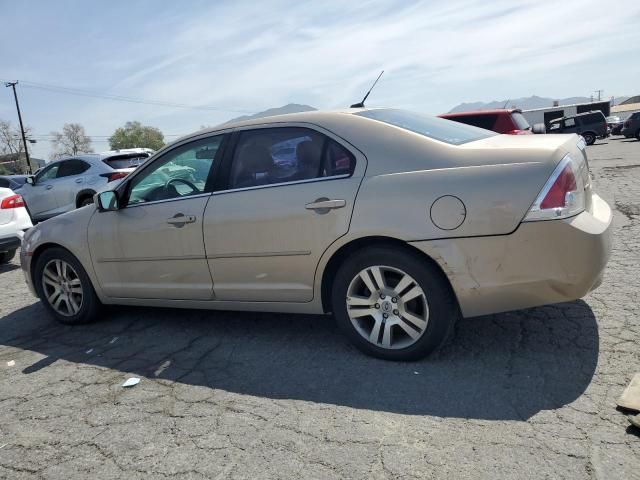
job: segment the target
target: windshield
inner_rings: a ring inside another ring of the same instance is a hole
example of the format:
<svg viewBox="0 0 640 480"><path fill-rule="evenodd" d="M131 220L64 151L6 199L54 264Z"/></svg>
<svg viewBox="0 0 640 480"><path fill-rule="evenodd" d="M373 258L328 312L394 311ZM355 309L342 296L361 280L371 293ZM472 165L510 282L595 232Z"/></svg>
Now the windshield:
<svg viewBox="0 0 640 480"><path fill-rule="evenodd" d="M368 110L354 114L382 122L414 132L433 139L454 145L459 145L497 135L496 133L472 126L436 117L425 116L411 112L397 109L381 109L377 110Z"/></svg>

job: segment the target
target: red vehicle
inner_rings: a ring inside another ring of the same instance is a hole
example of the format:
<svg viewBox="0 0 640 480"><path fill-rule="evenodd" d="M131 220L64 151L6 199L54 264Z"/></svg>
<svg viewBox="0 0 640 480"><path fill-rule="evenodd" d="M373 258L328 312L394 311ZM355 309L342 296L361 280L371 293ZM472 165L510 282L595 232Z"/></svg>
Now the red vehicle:
<svg viewBox="0 0 640 480"><path fill-rule="evenodd" d="M522 134L545 133L545 127L541 124L537 124L532 128L519 109L496 109L492 110L485 110L465 112L451 113L439 115L439 117L482 128L503 134L521 135Z"/></svg>

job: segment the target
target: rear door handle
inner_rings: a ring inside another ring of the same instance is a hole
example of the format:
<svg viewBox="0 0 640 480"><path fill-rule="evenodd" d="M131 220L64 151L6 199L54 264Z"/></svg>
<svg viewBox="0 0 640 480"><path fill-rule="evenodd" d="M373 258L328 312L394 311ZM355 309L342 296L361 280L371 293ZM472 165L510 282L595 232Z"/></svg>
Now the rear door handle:
<svg viewBox="0 0 640 480"><path fill-rule="evenodd" d="M49 190L53 188L53 185L47 185L46 188L46 190Z"/></svg>
<svg viewBox="0 0 640 480"><path fill-rule="evenodd" d="M181 213L178 213L171 218L167 219L167 223L178 228L184 227L183 226L188 223L193 223L196 221L196 217L193 215L185 215Z"/></svg>
<svg viewBox="0 0 640 480"><path fill-rule="evenodd" d="M317 213L323 214L328 212L329 210L342 208L346 206L346 200L342 199L336 199L320 198L315 201L305 205L305 208L309 210L313 210Z"/></svg>
<svg viewBox="0 0 640 480"><path fill-rule="evenodd" d="M83 182L83 178L77 178L75 181L75 183L81 183Z"/></svg>

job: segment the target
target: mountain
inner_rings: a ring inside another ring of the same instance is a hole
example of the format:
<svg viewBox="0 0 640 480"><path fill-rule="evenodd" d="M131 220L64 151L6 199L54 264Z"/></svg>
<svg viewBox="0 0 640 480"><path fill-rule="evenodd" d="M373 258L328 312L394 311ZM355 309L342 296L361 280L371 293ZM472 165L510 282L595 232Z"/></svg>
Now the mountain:
<svg viewBox="0 0 640 480"><path fill-rule="evenodd" d="M270 116L279 115L302 112L313 111L318 110L312 106L292 103L281 107L267 109L267 110L250 115L246 115L234 118L224 123L248 120Z"/></svg>
<svg viewBox="0 0 640 480"><path fill-rule="evenodd" d="M555 100L559 101L559 105L567 105L581 103L586 103L593 100L589 97L572 97L561 99L555 99L536 96L513 99L507 99L498 101L486 102L480 102L462 103L453 108L449 113L468 111L472 110L489 109L512 107L519 108L525 110L539 108L552 107ZM616 103L619 103L622 97L616 97Z"/></svg>

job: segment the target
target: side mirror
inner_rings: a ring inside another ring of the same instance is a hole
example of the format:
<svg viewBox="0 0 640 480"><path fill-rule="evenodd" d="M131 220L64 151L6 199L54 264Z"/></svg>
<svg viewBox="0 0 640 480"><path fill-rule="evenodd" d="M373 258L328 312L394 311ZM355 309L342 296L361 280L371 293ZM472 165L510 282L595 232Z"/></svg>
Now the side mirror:
<svg viewBox="0 0 640 480"><path fill-rule="evenodd" d="M112 191L105 191L94 195L94 202L98 207L99 211L115 211L119 209L119 205L118 198L116 192Z"/></svg>
<svg viewBox="0 0 640 480"><path fill-rule="evenodd" d="M544 123L537 123L532 126L532 133L537 134L545 134L546 132L546 127Z"/></svg>
<svg viewBox="0 0 640 480"><path fill-rule="evenodd" d="M35 176L27 176L25 182L33 186L36 182L35 181Z"/></svg>

